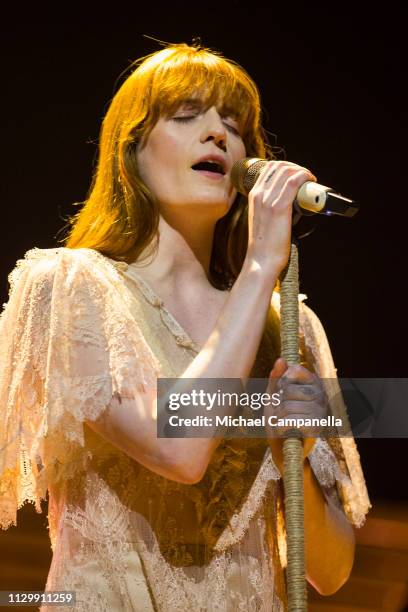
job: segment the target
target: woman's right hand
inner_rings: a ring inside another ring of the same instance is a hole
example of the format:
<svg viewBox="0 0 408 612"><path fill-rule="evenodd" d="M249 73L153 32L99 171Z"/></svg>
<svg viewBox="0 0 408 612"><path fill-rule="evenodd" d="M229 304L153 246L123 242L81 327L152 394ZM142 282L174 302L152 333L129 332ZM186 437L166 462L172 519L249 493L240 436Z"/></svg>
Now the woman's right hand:
<svg viewBox="0 0 408 612"><path fill-rule="evenodd" d="M267 273L273 273L278 276L286 265L290 254L293 202L300 187L307 181L317 181L316 177L307 169L291 162L283 161L270 161L264 167L248 196L248 248L246 258L248 263L255 264Z"/></svg>

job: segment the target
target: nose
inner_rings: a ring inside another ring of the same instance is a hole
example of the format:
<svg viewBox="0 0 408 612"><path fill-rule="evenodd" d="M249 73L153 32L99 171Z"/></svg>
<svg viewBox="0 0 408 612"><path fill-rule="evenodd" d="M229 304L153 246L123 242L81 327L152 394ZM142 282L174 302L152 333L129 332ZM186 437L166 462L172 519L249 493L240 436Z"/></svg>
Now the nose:
<svg viewBox="0 0 408 612"><path fill-rule="evenodd" d="M205 114L205 118L204 125L201 137L201 142L213 141L221 149L225 152L226 151L227 131L225 126L216 108L212 106Z"/></svg>

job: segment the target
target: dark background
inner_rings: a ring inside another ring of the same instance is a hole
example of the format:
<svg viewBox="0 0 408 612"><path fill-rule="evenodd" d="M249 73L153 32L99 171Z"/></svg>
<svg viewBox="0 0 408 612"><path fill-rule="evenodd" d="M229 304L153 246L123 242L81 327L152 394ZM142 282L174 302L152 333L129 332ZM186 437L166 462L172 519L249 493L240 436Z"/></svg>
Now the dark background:
<svg viewBox="0 0 408 612"><path fill-rule="evenodd" d="M7 300L7 274L29 248L58 246L56 234L64 224L63 217L75 211L71 204L85 199L95 163L99 126L122 73L135 58L162 48L143 34L169 42L188 42L200 35L202 43L239 62L257 82L262 94L266 128L274 135L270 143L284 148L287 159L310 168L320 181L359 201L362 208L355 219L317 218L317 230L301 244L301 291L308 295L308 303L320 318L328 334L339 376L370 377L406 377L406 199L402 192L406 177L405 159L406 139L401 135L406 106L403 100L405 31L403 14L398 3L358 8L358 3L315 7L290 4L286 13L278 12L274 3L174 3L116 17L112 6L106 18L66 15L47 23L38 13L34 19L5 19L1 27L2 89L1 105L2 225L0 285L2 303ZM360 440L359 445L371 499L407 500L407 491L399 476L408 446L405 440Z"/></svg>

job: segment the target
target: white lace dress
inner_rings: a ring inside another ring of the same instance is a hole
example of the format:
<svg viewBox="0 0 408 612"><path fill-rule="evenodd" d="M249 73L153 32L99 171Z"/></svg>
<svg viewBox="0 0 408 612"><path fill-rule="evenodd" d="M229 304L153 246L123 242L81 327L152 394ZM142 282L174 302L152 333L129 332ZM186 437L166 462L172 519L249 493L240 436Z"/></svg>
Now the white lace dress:
<svg viewBox="0 0 408 612"><path fill-rule="evenodd" d="M27 502L35 503L37 511L49 490L49 530L53 556L45 590L75 590L77 604L60 610L187 612L191 610L214 612L285 610L286 604L284 580L285 536L280 475L264 440L225 440L218 448L201 483L185 486L154 474L96 434L83 421L96 419L109 404L128 402L130 411L136 393L156 384L157 377L176 377L187 367L199 350L140 276L135 266L110 259L91 249L30 249L10 275L10 295L0 320L1 355L0 374L0 526L4 529L16 522L17 509ZM324 491L340 500L351 523L360 526L370 505L353 439L318 441L309 460ZM324 331L315 314L301 301L300 314L304 361L321 376L335 379L335 370ZM274 294L265 332L252 373L254 377L267 376L278 351L279 295ZM345 412L335 387L333 413Z"/></svg>

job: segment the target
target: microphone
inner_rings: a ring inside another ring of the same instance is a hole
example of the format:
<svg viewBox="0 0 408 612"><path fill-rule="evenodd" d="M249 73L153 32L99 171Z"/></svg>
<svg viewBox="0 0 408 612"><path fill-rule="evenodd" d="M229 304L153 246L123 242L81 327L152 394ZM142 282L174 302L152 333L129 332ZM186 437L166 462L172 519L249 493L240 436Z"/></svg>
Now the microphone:
<svg viewBox="0 0 408 612"><path fill-rule="evenodd" d="M329 187L319 184L313 181L307 181L299 188L296 198L294 202L294 206L299 213L304 214L306 210L311 214L338 215L348 217L352 217L358 212L359 208L358 203L341 195ZM231 180L233 185L239 193L247 196L254 185L259 175L269 160L247 157L236 162L233 166L231 172Z"/></svg>

